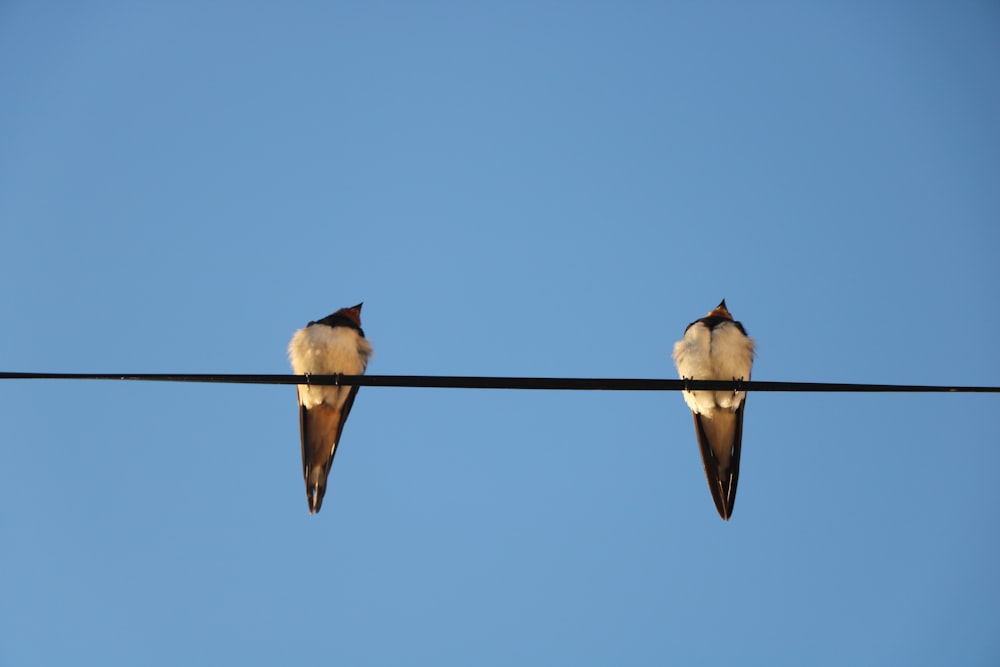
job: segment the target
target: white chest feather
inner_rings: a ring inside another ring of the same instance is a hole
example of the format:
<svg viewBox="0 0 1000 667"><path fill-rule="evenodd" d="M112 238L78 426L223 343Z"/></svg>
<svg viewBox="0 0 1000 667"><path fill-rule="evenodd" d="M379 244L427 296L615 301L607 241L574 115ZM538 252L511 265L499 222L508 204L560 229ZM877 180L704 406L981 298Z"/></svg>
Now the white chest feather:
<svg viewBox="0 0 1000 667"><path fill-rule="evenodd" d="M289 345L288 352L293 371L297 374L338 374L355 375L364 374L373 346L356 330L349 327L330 327L320 323L303 328L295 333ZM340 403L344 394L340 387L328 387L299 385L300 399L307 408L323 402L336 405Z"/></svg>
<svg viewBox="0 0 1000 667"><path fill-rule="evenodd" d="M754 354L754 342L732 322L723 322L711 330L699 321L687 329L683 338L675 344L673 356L681 378L723 380L742 379L749 380ZM684 393L685 401L694 412L710 416L713 410L717 408L736 410L745 398L745 392L730 392L694 391Z"/></svg>

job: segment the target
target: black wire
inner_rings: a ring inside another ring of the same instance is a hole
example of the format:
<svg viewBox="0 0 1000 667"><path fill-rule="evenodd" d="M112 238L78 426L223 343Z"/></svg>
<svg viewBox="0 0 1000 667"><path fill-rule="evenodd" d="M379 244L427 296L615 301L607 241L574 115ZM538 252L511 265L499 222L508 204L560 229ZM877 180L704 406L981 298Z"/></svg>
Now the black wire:
<svg viewBox="0 0 1000 667"><path fill-rule="evenodd" d="M589 378L491 377L465 376L379 375L315 375L267 374L100 374L66 373L0 372L0 379L83 380L108 380L208 383L286 385L310 384L319 386L342 385L393 387L480 389L569 390L661 391L696 390L740 390L760 392L803 392L926 393L941 392L964 393L1000 393L1000 387L842 383L786 382L768 381Z"/></svg>

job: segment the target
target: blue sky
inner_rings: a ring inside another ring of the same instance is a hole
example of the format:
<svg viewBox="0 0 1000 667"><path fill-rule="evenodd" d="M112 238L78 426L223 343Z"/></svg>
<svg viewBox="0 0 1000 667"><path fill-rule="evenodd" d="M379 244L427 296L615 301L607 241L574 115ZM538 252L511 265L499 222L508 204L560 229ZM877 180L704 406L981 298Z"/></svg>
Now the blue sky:
<svg viewBox="0 0 1000 667"><path fill-rule="evenodd" d="M755 380L996 385L1000 231L1000 10L990 2L772 3L196 3L5 3L0 6L0 308L0 371L284 373L286 345L295 328L363 300L363 325L375 348L370 373L675 378L669 351L686 326L723 299L758 343ZM0 664L13 665L101 664L588 665L993 665L1000 657L997 398L983 395L750 394L738 498L732 522L718 519L705 483L689 412L676 393L494 391L362 388L345 431L321 514L309 517L301 475L296 403L292 387L0 381Z"/></svg>

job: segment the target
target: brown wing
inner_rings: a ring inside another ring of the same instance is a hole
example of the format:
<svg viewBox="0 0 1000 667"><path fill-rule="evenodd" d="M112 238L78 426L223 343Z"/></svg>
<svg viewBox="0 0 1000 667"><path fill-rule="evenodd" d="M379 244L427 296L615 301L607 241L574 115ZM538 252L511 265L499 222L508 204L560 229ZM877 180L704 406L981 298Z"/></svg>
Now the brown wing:
<svg viewBox="0 0 1000 667"><path fill-rule="evenodd" d="M743 417L745 400L735 412L719 409L715 411L712 419L693 413L696 432L709 487L719 515L726 521L731 517L734 506L738 480L741 448Z"/></svg>
<svg viewBox="0 0 1000 667"><path fill-rule="evenodd" d="M316 513L320 511L325 493L328 477L344 426L358 391L358 385L349 388L348 395L341 409L322 403L307 409L300 404L300 435L302 450L303 472L310 513Z"/></svg>
<svg viewBox="0 0 1000 667"><path fill-rule="evenodd" d="M349 415L360 387L358 385L350 386L350 390L348 396L343 405L336 433L335 444L339 443L344 426ZM333 456L331 452L331 461Z"/></svg>

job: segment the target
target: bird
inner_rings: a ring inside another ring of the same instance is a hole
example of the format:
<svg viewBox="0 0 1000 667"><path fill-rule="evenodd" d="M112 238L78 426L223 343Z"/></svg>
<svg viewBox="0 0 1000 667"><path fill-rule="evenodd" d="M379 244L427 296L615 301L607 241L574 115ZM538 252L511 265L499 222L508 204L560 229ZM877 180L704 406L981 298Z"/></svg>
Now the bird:
<svg viewBox="0 0 1000 667"><path fill-rule="evenodd" d="M297 384L303 471L310 514L317 514L321 508L332 463L347 419L359 390L358 386L322 386ZM341 309L296 331L289 344L288 355L294 373L301 375L363 374L373 350L361 327L360 316L363 303Z"/></svg>
<svg viewBox="0 0 1000 667"><path fill-rule="evenodd" d="M746 392L737 390L714 391L704 390L684 391L682 396L692 412L696 434L709 487L718 512L722 519L728 521L733 512L738 481ZM674 345L673 358L681 379L718 380L749 380L754 356L755 343L747 334L742 324L733 319L724 300L705 316L688 325L682 338Z"/></svg>

